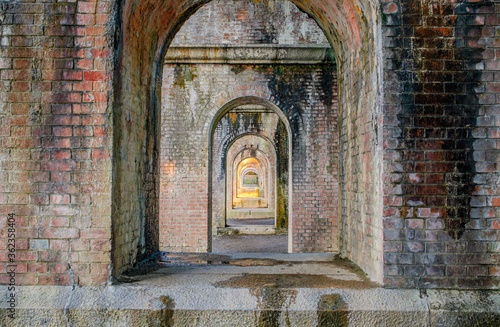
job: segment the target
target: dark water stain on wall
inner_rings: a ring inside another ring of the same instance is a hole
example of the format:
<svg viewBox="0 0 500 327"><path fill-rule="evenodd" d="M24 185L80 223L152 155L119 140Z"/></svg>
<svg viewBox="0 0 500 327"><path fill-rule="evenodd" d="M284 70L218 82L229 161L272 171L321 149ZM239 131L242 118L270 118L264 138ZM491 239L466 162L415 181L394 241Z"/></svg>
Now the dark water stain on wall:
<svg viewBox="0 0 500 327"><path fill-rule="evenodd" d="M191 82L197 77L196 70L196 66L194 65L176 65L174 69L174 80L173 84L176 86L183 88L186 86L186 82Z"/></svg>
<svg viewBox="0 0 500 327"><path fill-rule="evenodd" d="M345 327L349 326L348 309L347 303L342 299L341 295L337 294L330 294L326 295L322 295L318 304L317 309L317 318L318 322L317 327Z"/></svg>
<svg viewBox="0 0 500 327"><path fill-rule="evenodd" d="M402 112L397 116L402 130L399 145L404 173L425 174L425 183L419 185L403 180L402 191L405 198L403 206L407 206L410 201L421 201L427 207L433 207L436 214L444 220L445 229L450 237L456 240L461 238L470 219L471 201L475 187L473 180L476 172L476 167L473 155L474 131L480 107L479 96L481 81L481 72L475 68L482 60L483 48L471 47L464 36L470 35L471 28L481 30L482 26L469 26L468 23L475 12L474 7L485 6L486 2L479 4L462 3L457 5L450 3L432 7L435 12L433 19L441 19L443 37L434 37L429 33L438 33L434 30L421 28L406 27L399 30L401 37L393 44L401 49L401 55L392 59L392 65L395 69L400 85L400 100ZM432 8L430 3L416 3L403 7L402 20L412 17L416 26L429 17L421 17ZM454 28L454 35L448 35L449 28Z"/></svg>
<svg viewBox="0 0 500 327"><path fill-rule="evenodd" d="M215 133L218 135L219 143L214 145L218 151L215 152L222 154L217 159L221 161L218 165L219 169L216 176L222 178L225 176L227 153L228 147L240 136L246 134L264 135L262 133L265 128L263 125L265 119L262 113L236 112L229 112L221 118L216 127Z"/></svg>
<svg viewBox="0 0 500 327"><path fill-rule="evenodd" d="M276 288L272 286L262 288L249 290L251 294L256 297L258 301L256 314L255 325L257 327L271 327L280 326L280 315L284 314L287 326L290 326L290 321L288 315L288 308L295 300L297 292L296 290L285 290Z"/></svg>
<svg viewBox="0 0 500 327"><path fill-rule="evenodd" d="M175 303L173 299L167 296L160 296L158 300L163 304L163 308L159 310L152 310L148 318L148 323L147 321L148 326L171 327L175 326L175 321L174 316L175 310Z"/></svg>
<svg viewBox="0 0 500 327"><path fill-rule="evenodd" d="M476 187L473 179L476 173L476 165L473 154L474 150L473 145L475 139L473 135L480 109L479 96L482 72L476 69L482 61L484 48L472 48L466 40L459 38L463 36L469 36L474 28L482 31L482 27L467 25L480 6L493 6L493 2L485 1L479 4L462 3L455 7L454 13L458 16L455 23L455 35L454 46L461 49L455 53L455 59L463 62L462 68L468 70L455 74L454 83L449 85L456 93L456 107L446 107L444 115L457 115L455 123L456 129L450 130L447 136L457 139L456 150L451 158L457 162L457 166L453 174L447 175L447 191L449 196L448 207L448 216L445 225L449 235L456 240L461 238L471 217L471 197ZM472 14L461 15L464 13Z"/></svg>
<svg viewBox="0 0 500 327"><path fill-rule="evenodd" d="M276 224L277 228L287 228L288 224L288 214L289 188L288 184L289 180L289 143L288 134L283 123L280 121L277 128L274 141L277 154L276 170L277 176L276 186L277 192Z"/></svg>
<svg viewBox="0 0 500 327"><path fill-rule="evenodd" d="M304 108L311 106L310 99L311 94L317 95L320 101L321 105L325 107L328 113L333 109L333 103L336 99L338 95L334 92L335 84L336 67L333 63L322 65L273 65L271 68L273 73L269 75L268 87L271 92L273 97L280 103L280 108L287 118L291 129L293 159L300 167L305 167L307 155L305 154L306 146L303 134L306 127L305 121L309 119ZM255 71L268 71L270 67L262 66L256 66ZM317 88L316 73L320 74L319 79L321 80Z"/></svg>

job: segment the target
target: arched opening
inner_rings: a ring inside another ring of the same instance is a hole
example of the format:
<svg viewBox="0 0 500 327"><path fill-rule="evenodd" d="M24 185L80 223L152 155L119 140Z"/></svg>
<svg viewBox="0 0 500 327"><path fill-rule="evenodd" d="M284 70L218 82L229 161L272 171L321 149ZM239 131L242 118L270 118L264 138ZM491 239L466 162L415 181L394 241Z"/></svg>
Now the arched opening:
<svg viewBox="0 0 500 327"><path fill-rule="evenodd" d="M234 158L234 162L233 167L235 167L233 175L226 175L226 179L229 178L233 180L231 182L233 191L232 200L233 208L239 207L244 208L261 208L268 207L268 201L263 202L262 199L264 199L268 193L268 186L265 182L269 177L269 166L263 166L264 164L255 157L250 155L244 159L238 158ZM244 199L259 199L259 203L245 203ZM245 155L244 152L248 152L252 150L244 151L241 155Z"/></svg>
<svg viewBox="0 0 500 327"><path fill-rule="evenodd" d="M291 127L284 113L274 104L264 98L252 96L234 98L221 107L214 116L211 138L209 146L210 150L209 162L211 166L209 178L209 202L212 206L208 217L212 222L212 237L229 234L262 234L287 233L287 238L280 238L286 251L291 251L291 229L288 223L293 215L290 203L292 184L292 172L289 168L291 160ZM260 178L258 186L243 187L243 176L247 173L253 173ZM282 192L277 192L278 186ZM237 125L237 132L233 129Z"/></svg>
<svg viewBox="0 0 500 327"><path fill-rule="evenodd" d="M182 23L202 5L208 1L166 1L153 2L145 0L132 6L127 1L123 6L123 28L120 32L121 42L116 71L120 71L115 94L117 112L114 117L115 145L113 195L114 273L118 274L132 265L138 258L159 249L159 236L162 226L158 230L159 208L159 157L160 101L163 56ZM341 207L342 241L342 254L361 265L373 279L381 280L382 264L381 210L382 206L381 177L374 173L382 162L377 154L381 144L381 134L377 130L377 124L380 120L380 96L379 57L374 54L380 45L377 16L378 5L369 1L347 1L339 0L329 5L319 1L292 1L313 17L324 32L336 53L339 75L341 107L339 113L340 123L340 156L341 160L340 185L343 194ZM283 95L278 91L246 90L234 90L231 96L221 94L214 97L211 106L216 108L235 96L247 96L246 91L255 94L266 94L264 98L282 103ZM140 29L137 24L143 15L150 17L148 24Z"/></svg>
<svg viewBox="0 0 500 327"><path fill-rule="evenodd" d="M217 214L217 198L225 193L212 185L224 176L223 162L227 144L240 135L250 133L268 136L278 160L277 166L288 165L291 177L279 169L276 183L279 191L273 202L274 210L261 210L269 205L268 198L256 196L252 199L236 195L230 209L226 210L226 218L237 219L251 218L276 220L273 224L289 231L288 252L337 252L339 247L338 214L338 135L335 130L338 123L338 110L336 92L336 66L326 39L315 23L288 1L276 1L272 10L267 4L243 0L233 2L234 9L249 16L241 18L230 12L217 1L206 5L188 20L175 37L163 65L160 177L160 250L178 252L203 252L211 250L211 238L219 232L214 223L225 218L213 217L215 204ZM218 109L214 101L214 93L230 99ZM233 26L238 37L231 43L218 35L230 35ZM207 21L199 25L208 14L222 27L214 27ZM207 35L200 41L196 41L198 29ZM238 181L240 172L236 166L233 172ZM208 180L209 189L206 194L203 185ZM289 32L297 25L300 32ZM247 96L251 89L257 96ZM273 94L279 95L280 99L272 100ZM210 139L208 149L205 144L208 135ZM211 168L214 158L218 166ZM280 20L275 17L284 17L285 23ZM206 130L210 121L212 130ZM239 92L247 95L237 97Z"/></svg>
<svg viewBox="0 0 500 327"><path fill-rule="evenodd" d="M212 230L213 244L216 251L224 251L216 243L224 242L224 235L269 235L280 233L278 238L282 248L286 253L288 245L288 236L281 233L288 233L289 201L289 190L291 190L289 164L290 152L287 123L282 122L283 113L266 101L251 97L237 99L219 115L220 119L214 123L215 127L212 143L212 168L211 173L212 191L209 195L212 205ZM244 185L245 177L252 176L252 184ZM231 132L234 126L239 126L238 132ZM246 246L245 251L255 251ZM284 141L288 145L284 147L280 146ZM278 186L282 192L277 192ZM247 128L240 128L246 124Z"/></svg>

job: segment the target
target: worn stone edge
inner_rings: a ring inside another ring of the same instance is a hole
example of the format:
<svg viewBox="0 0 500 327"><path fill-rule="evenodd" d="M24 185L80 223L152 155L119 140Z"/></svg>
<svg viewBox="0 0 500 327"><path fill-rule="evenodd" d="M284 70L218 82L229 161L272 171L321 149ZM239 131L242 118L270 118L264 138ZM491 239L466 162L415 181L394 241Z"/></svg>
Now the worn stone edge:
<svg viewBox="0 0 500 327"><path fill-rule="evenodd" d="M213 310L217 311L256 310L261 299L256 294L255 290L244 288L184 287L149 287L126 285L101 287L41 286L26 286L16 287L17 309L52 310L66 309L96 310L100 309L117 310L129 309L136 310L156 310L164 308L164 299L168 298L175 303L175 310ZM353 312L373 311L382 312L465 312L476 313L487 312L500 314L500 291L479 291L433 290L422 293L417 290L399 290L379 288L360 290L328 289L279 289L279 291L293 299L287 306L287 311L317 311L317 305L323 295L339 294L346 303L346 310ZM5 300L9 293L8 286L0 286L0 295ZM7 309L7 302L1 300L0 309ZM282 309L281 305L272 306L267 309Z"/></svg>

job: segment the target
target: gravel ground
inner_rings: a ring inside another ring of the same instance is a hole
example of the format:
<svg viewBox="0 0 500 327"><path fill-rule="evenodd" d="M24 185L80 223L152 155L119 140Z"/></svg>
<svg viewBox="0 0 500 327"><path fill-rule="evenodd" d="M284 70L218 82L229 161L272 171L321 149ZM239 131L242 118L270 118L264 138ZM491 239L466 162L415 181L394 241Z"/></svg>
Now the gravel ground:
<svg viewBox="0 0 500 327"><path fill-rule="evenodd" d="M288 234L277 234L275 235L231 235L213 236L212 243L212 252L215 253L288 253Z"/></svg>

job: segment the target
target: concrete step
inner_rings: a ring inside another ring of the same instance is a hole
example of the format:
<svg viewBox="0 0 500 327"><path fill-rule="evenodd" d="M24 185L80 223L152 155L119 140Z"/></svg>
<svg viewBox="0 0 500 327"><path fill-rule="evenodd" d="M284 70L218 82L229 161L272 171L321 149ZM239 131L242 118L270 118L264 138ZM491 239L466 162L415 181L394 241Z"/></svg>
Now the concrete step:
<svg viewBox="0 0 500 327"><path fill-rule="evenodd" d="M236 235L240 234L245 235L266 235L275 234L278 232L274 226L269 226L248 225L246 226L241 226L221 227L217 228L217 235Z"/></svg>
<svg viewBox="0 0 500 327"><path fill-rule="evenodd" d="M248 209L255 208L267 208L268 206L268 200L265 198L238 198L233 201L233 208L237 209L244 208L250 208Z"/></svg>
<svg viewBox="0 0 500 327"><path fill-rule="evenodd" d="M0 303L0 325L13 327L38 326L56 327L65 326L121 326L224 327L228 326L249 327L261 326L266 327L294 326L301 327L388 326L392 327L405 326L463 326L500 327L500 294L493 291L461 291L429 290L425 295L416 290L394 290L381 288L356 290L352 289L324 288L320 289L263 287L259 288L227 288L210 285L205 287L188 287L135 286L131 283L107 287L31 286L17 287L17 303L15 319L7 318L6 300ZM7 286L0 286L0 293L5 300L7 293Z"/></svg>
<svg viewBox="0 0 500 327"><path fill-rule="evenodd" d="M247 327L346 327L453 326L500 327L500 292L488 290L481 291L447 290L385 289L370 281L351 263L333 254L238 253L226 254L202 253L171 253L161 252L106 287L51 286L15 286L15 319L8 318L7 311L10 305L6 300L0 301L0 326L28 326L69 327L110 326L228 327L232 326ZM5 299L10 298L9 286L0 286L0 298Z"/></svg>
<svg viewBox="0 0 500 327"><path fill-rule="evenodd" d="M232 226L237 226L258 225L266 225L273 226L275 223L275 218L265 218L261 219L227 219L226 222L227 226L234 227Z"/></svg>
<svg viewBox="0 0 500 327"><path fill-rule="evenodd" d="M226 215L227 219L262 219L272 217L275 215L274 210L262 209L230 209L229 211L228 209Z"/></svg>

